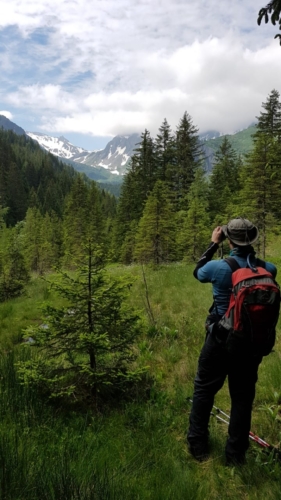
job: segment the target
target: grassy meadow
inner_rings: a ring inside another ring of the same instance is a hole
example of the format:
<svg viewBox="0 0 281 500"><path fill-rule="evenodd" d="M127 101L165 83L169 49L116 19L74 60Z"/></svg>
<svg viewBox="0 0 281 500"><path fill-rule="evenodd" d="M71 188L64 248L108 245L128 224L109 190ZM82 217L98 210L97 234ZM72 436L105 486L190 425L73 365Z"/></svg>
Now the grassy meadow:
<svg viewBox="0 0 281 500"><path fill-rule="evenodd" d="M28 287L27 293L20 298L0 304L0 500L150 500L281 499L281 463L275 462L273 457L266 455L256 443L251 444L246 466L234 468L224 466L224 447L228 426L211 417L210 424L212 452L210 460L199 464L189 455L186 444L186 435L190 407L186 398L192 395L194 377L199 353L204 340L204 320L212 299L210 286L198 283L192 276L193 265L181 263L161 267L157 269L146 266L144 270L147 286L145 287L141 266L110 266L112 275L131 275L135 278L130 293L131 306L139 310L145 325L145 332L136 345L139 365L148 367L150 389L146 397L136 392L135 397L98 411L82 408L64 407L47 401L34 391L21 385L17 373L17 362L29 356L34 346L22 342L22 329L35 322L40 322L42 302L53 300L45 281L35 277ZM281 340L280 325L275 351L264 359L260 368L253 414L252 431L277 447L281 439ZM216 405L229 413L230 403L226 384L216 398ZM277 264L281 281L278 251L274 247L267 258Z"/></svg>

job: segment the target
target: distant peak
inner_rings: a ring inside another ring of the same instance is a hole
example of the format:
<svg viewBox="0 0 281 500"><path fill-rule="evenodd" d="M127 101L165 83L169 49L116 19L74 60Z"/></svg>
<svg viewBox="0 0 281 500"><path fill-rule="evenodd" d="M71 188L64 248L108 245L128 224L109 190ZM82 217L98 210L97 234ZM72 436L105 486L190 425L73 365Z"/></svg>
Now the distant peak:
<svg viewBox="0 0 281 500"><path fill-rule="evenodd" d="M63 136L59 136L58 139L59 140L65 142L70 142L68 139Z"/></svg>

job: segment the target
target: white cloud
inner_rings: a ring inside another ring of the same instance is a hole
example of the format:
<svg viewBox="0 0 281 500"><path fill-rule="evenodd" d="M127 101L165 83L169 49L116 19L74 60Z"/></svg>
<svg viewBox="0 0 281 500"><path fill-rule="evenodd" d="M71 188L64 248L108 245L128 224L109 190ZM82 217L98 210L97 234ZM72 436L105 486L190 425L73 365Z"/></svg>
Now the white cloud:
<svg viewBox="0 0 281 500"><path fill-rule="evenodd" d="M25 111L38 129L57 133L74 132L105 136L140 131L147 127L154 135L165 117L174 129L177 125L185 110L192 116L194 122L202 131L215 128L223 132L230 132L247 125L253 121L270 91L274 88L280 91L281 67L277 62L281 55L281 49L273 37L277 29L269 25L258 27L256 21L258 10L264 5L257 6L256 0L241 0L227 4L213 0L173 0L117 0L39 0L2 0L0 28L17 30L4 39L5 50L0 55L0 61L5 77L5 93L0 106Z"/></svg>
<svg viewBox="0 0 281 500"><path fill-rule="evenodd" d="M240 43L230 38L223 39L211 38L202 42L197 42L177 49L168 56L161 51L152 53L147 57L139 57L138 64L131 70L138 82L142 75L143 90L123 90L91 92L91 83L85 88L78 88L76 92L69 92L59 85L33 85L25 87L7 96L8 102L16 107L22 106L35 110L40 109L44 117L41 126L45 131L66 132L79 132L105 136L140 131L147 127L154 135L165 117L174 129L177 125L185 110L192 116L194 122L201 130L216 129L226 132L234 131L252 122L260 110L261 104L272 89L280 87L281 75L281 66L276 66L273 75L272 68L281 48L273 42L266 48L255 51L245 50Z"/></svg>
<svg viewBox="0 0 281 500"><path fill-rule="evenodd" d="M0 109L0 115L2 115L9 119L10 120L14 119L13 118L13 116L11 112L4 110L1 111Z"/></svg>

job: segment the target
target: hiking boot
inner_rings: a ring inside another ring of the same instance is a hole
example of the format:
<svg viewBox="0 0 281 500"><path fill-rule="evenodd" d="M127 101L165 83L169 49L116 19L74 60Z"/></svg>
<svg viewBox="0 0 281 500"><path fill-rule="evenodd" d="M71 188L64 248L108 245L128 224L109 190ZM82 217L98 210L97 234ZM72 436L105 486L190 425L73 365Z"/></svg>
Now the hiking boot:
<svg viewBox="0 0 281 500"><path fill-rule="evenodd" d="M245 454L238 454L240 455L227 456L226 454L226 466L239 466L244 465L246 461L245 456Z"/></svg>
<svg viewBox="0 0 281 500"><path fill-rule="evenodd" d="M196 443L190 444L188 441L188 447L189 451L191 454L197 461L202 462L208 459L209 457L209 452L208 445L205 443Z"/></svg>

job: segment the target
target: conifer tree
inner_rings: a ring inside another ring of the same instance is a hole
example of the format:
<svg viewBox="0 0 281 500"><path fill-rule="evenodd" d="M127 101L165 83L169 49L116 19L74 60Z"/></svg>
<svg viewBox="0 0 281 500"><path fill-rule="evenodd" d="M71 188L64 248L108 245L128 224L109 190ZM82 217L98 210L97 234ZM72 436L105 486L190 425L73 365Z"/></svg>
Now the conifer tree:
<svg viewBox="0 0 281 500"><path fill-rule="evenodd" d="M199 168L196 172L194 180L190 188L188 196L188 209L185 213L185 217L182 214L181 227L178 227L177 236L177 242L181 258L184 258L190 261L196 261L201 256L209 241L210 237L210 220L208 206L208 184L203 169Z"/></svg>
<svg viewBox="0 0 281 500"><path fill-rule="evenodd" d="M63 242L62 221L53 210L50 214L46 213L42 221L42 238L41 261L41 273L48 271L55 268L59 266L61 261L63 249L62 248Z"/></svg>
<svg viewBox="0 0 281 500"><path fill-rule="evenodd" d="M133 262L134 249L135 249L136 236L138 227L138 222L139 221L136 220L132 221L129 228L126 233L125 238L121 246L120 251L120 256L119 258L121 263L129 265Z"/></svg>
<svg viewBox="0 0 281 500"><path fill-rule="evenodd" d="M64 232L63 240L64 256L64 265L71 266L74 260L78 258L81 252L82 245L85 245L89 237L88 226L89 219L88 215L89 211L89 205L88 201L89 189L82 176L78 176L74 183L72 188L66 200L64 214L63 230Z"/></svg>
<svg viewBox="0 0 281 500"><path fill-rule="evenodd" d="M157 167L155 149L154 143L147 129L141 136L141 141L136 149L131 159L130 166L130 171L128 171L124 178L118 203L116 220L113 235L113 243L112 248L114 254L118 260L121 254L126 257L126 261L130 260L132 256L128 250L131 245L123 247L125 241L128 242L132 240L132 231L134 231L136 226L142 216L147 197L153 188L157 178Z"/></svg>
<svg viewBox="0 0 281 500"><path fill-rule="evenodd" d="M128 251L121 250L128 234L135 230L135 228L141 216L143 208L142 200L138 198L139 189L137 177L134 171L128 171L123 180L120 196L118 201L116 218L113 223L112 238L112 242L111 246L112 254L116 260L120 259L121 252L124 256ZM128 254L125 260L127 263L131 258Z"/></svg>
<svg viewBox="0 0 281 500"><path fill-rule="evenodd" d="M263 110L258 118L257 131L254 135L254 149L248 156L245 165L241 171L241 201L244 212L250 218L257 224L260 230L259 244L262 255L265 256L266 242L271 230L277 227L281 214L281 197L280 193L281 183L281 106L279 100L279 91L273 90L269 95L266 102L262 104Z"/></svg>
<svg viewBox="0 0 281 500"><path fill-rule="evenodd" d="M102 245L105 241L105 218L104 214L102 210L101 199L101 194L94 182L93 181L89 189L88 202L88 224L87 231L90 238L98 245Z"/></svg>
<svg viewBox="0 0 281 500"><path fill-rule="evenodd" d="M184 204L191 185L195 178L196 171L202 164L202 148L199 140L198 129L193 125L191 117L185 112L177 128L176 135L176 160L174 168L170 170L170 186L173 192L177 208L184 208Z"/></svg>
<svg viewBox="0 0 281 500"><path fill-rule="evenodd" d="M137 197L142 209L146 200L148 195L152 190L157 179L157 169L155 149L155 145L153 140L150 135L150 132L146 129L141 135L141 141L135 151L134 155L132 156L131 169L137 180L138 190Z"/></svg>
<svg viewBox="0 0 281 500"><path fill-rule="evenodd" d="M266 134L271 137L275 137L280 143L281 139L281 104L279 100L280 96L279 92L277 90L273 89L269 95L265 103L262 103L262 107L264 110L260 114L258 118L257 131L254 135L254 141L261 133Z"/></svg>
<svg viewBox="0 0 281 500"><path fill-rule="evenodd" d="M29 208L26 215L22 232L22 239L23 251L28 268L32 271L42 274L44 271L44 264L43 249L45 240L45 236L44 219L39 210L35 208Z"/></svg>
<svg viewBox="0 0 281 500"><path fill-rule="evenodd" d="M175 165L175 138L172 133L170 126L165 118L162 124L159 129L155 142L155 152L157 167L157 177L159 180L166 181L169 179L169 172Z"/></svg>
<svg viewBox="0 0 281 500"><path fill-rule="evenodd" d="M279 141L267 134L259 134L256 139L254 149L247 159L244 166L241 171L241 183L242 187L240 196L243 213L259 227L260 233L260 249L263 257L265 257L266 242L269 231L275 226L280 218L281 192L280 167L281 148Z"/></svg>
<svg viewBox="0 0 281 500"><path fill-rule="evenodd" d="M30 278L23 254L22 254L16 229L10 229L3 227L0 231L0 302L16 297L17 297L23 293Z"/></svg>
<svg viewBox="0 0 281 500"><path fill-rule="evenodd" d="M168 262L174 260L175 256L175 222L172 207L170 201L170 194L166 184L159 180L156 183L153 190L147 199L141 220L140 219L138 230L136 236L134 258L141 262L151 262L157 265L164 262Z"/></svg>
<svg viewBox="0 0 281 500"><path fill-rule="evenodd" d="M214 165L210 177L209 202L211 221L217 221L221 220L222 215L228 211L227 206L229 204L233 205L239 191L239 166L241 166L241 161L237 156L236 152L233 149L227 137L225 137L215 155Z"/></svg>
<svg viewBox="0 0 281 500"><path fill-rule="evenodd" d="M131 348L141 331L141 325L138 316L129 306L126 300L131 283L128 279L114 279L105 271L105 263L101 251L89 244L84 253L84 258L77 267L76 275L64 273L51 286L64 301L64 306L47 305L44 309L44 326L32 326L24 333L35 340L34 346L38 351L38 356L29 361L21 363L19 370L22 378L26 383L35 384L48 393L50 397L67 397L77 401L84 401L97 404L98 399L123 393L133 381L137 381L145 370L131 366L136 357Z"/></svg>

